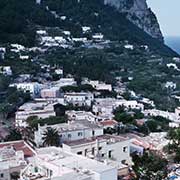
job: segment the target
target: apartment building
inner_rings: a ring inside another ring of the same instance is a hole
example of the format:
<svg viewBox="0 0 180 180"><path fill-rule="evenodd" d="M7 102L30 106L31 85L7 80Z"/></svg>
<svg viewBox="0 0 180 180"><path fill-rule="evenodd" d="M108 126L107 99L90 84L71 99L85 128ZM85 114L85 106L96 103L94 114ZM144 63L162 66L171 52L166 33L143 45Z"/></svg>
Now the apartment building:
<svg viewBox="0 0 180 180"><path fill-rule="evenodd" d="M92 103L94 99L94 95L92 93L88 93L82 92L78 93L72 92L74 93L66 93L64 96L65 103L66 102L70 104L73 104L75 106L91 106Z"/></svg>
<svg viewBox="0 0 180 180"><path fill-rule="evenodd" d="M0 180L12 180L13 176L13 175L17 175L21 173L19 172L26 167L27 163L27 158L29 158L35 155L35 152L28 144L23 141L14 141L10 142L0 143Z"/></svg>
<svg viewBox="0 0 180 180"><path fill-rule="evenodd" d="M79 140L93 137L103 135L103 127L98 124L87 121L70 121L67 123L65 123L53 125L49 125L39 126L37 132L36 130L34 135L35 137L34 141L38 147L43 145L43 142L44 132L48 130L48 128L52 128L57 130L59 132L60 142L61 143L65 142L64 141L68 142L69 141Z"/></svg>
<svg viewBox="0 0 180 180"><path fill-rule="evenodd" d="M103 163L81 156L71 153L61 149L61 148L52 147L48 147L46 148L42 148L37 150L37 154L38 155L34 156L34 160L23 170L21 172L20 176L20 180L67 180L65 179L72 180L117 180L117 168L113 166L107 165Z"/></svg>
<svg viewBox="0 0 180 180"><path fill-rule="evenodd" d="M43 118L41 119L47 118L51 116L56 116L55 110L54 109L54 105L57 103L54 103L46 101L39 102L33 101L35 102L30 102L26 103L19 107L18 111L15 114L15 125L18 127L26 127L28 125L26 121L28 117L35 116L37 116L39 118Z"/></svg>

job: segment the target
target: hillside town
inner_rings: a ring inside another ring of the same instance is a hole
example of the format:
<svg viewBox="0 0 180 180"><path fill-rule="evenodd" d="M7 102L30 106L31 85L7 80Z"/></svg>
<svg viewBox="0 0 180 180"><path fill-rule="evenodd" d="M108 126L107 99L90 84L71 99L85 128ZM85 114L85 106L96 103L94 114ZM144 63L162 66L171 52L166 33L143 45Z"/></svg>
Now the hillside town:
<svg viewBox="0 0 180 180"><path fill-rule="evenodd" d="M35 43L33 47L25 46L22 42L0 43L0 180L176 180L180 179L180 74L180 56L164 56L144 42L139 44L129 39L123 40L108 37L106 32L101 28L102 24L92 26L86 22L80 23L74 22L72 17L51 9L48 5L44 10L50 21L54 19L62 24L62 27L41 25L36 24L34 29ZM40 0L33 1L38 8L44 3ZM101 14L94 11L92 17L99 18ZM82 2L78 0L77 5ZM77 29L72 29L77 26Z"/></svg>
<svg viewBox="0 0 180 180"><path fill-rule="evenodd" d="M72 75L64 76L63 67L55 70L59 76L59 80L55 81L48 81L44 80L31 82L31 74L23 74L18 77L15 82L8 86L22 92L30 94L30 100L19 106L15 114L12 126L21 136L20 140L4 142L3 135L5 130L7 134L11 133L3 125L1 128L1 140L0 147L1 161L0 178L9 180L17 177L21 180L34 180L63 179L102 180L131 179L137 176L132 168L134 163L132 156L135 154L142 157L144 152L151 151L158 153L163 157L167 156L163 149L171 142L167 137L167 130L159 125L154 127L158 129L152 129L153 123L152 118L160 117L166 120L167 128L179 127L180 123L180 107L178 107L172 112L158 110L154 102L146 97L136 98L135 92L130 92L132 98L128 100L123 97L123 94L126 89L125 84L121 83L121 78L117 76L115 85L105 83L98 80L93 80L83 77L79 85ZM12 75L11 67L7 67L3 69L6 76ZM170 177L179 174L170 172ZM143 131L143 127L149 131L147 133Z"/></svg>

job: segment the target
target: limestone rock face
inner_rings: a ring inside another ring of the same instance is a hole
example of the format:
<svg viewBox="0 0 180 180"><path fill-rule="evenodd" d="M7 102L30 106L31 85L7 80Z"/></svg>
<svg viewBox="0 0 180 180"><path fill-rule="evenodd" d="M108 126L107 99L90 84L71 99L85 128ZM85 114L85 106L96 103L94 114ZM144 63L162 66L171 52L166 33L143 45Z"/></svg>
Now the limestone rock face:
<svg viewBox="0 0 180 180"><path fill-rule="evenodd" d="M126 13L126 16L130 21L150 35L154 38L159 39L157 40L163 41L163 36L161 32L159 24L155 15L148 6L146 0L104 0L104 4L107 5L109 5L115 7L118 11L122 13Z"/></svg>

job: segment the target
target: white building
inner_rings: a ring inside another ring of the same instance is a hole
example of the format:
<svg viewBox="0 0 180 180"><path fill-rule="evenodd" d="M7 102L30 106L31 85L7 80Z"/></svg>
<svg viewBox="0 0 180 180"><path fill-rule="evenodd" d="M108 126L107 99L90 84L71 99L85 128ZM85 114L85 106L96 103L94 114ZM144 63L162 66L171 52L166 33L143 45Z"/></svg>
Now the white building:
<svg viewBox="0 0 180 180"><path fill-rule="evenodd" d="M107 165L98 161L94 160L68 152L64 151L60 148L50 147L46 148L42 148L37 151L37 155L35 156L33 161L23 170L21 171L20 180L32 180L36 179L41 180L50 180L48 179L55 180L109 180L117 180L117 168L113 166Z"/></svg>
<svg viewBox="0 0 180 180"><path fill-rule="evenodd" d="M10 87L15 87L19 90L23 90L22 91L30 93L33 97L36 96L37 96L41 93L40 92L42 85L36 82L28 82L30 83L25 82L23 83L18 83L10 84Z"/></svg>
<svg viewBox="0 0 180 180"><path fill-rule="evenodd" d="M103 119L113 119L114 115L113 116L113 112L117 107L122 106L123 106L128 109L137 109L142 110L144 109L144 105L133 100L132 101L128 101L123 99L107 98L96 98L93 107L93 111L95 114Z"/></svg>
<svg viewBox="0 0 180 180"><path fill-rule="evenodd" d="M20 55L20 59L23 60L28 60L29 58L29 56L27 55Z"/></svg>
<svg viewBox="0 0 180 180"><path fill-rule="evenodd" d="M83 33L87 33L87 32L91 31L91 28L87 26L83 26L82 29Z"/></svg>
<svg viewBox="0 0 180 180"><path fill-rule="evenodd" d="M92 36L93 40L97 41L98 42L103 40L104 36L102 33L97 33Z"/></svg>
<svg viewBox="0 0 180 180"><path fill-rule="evenodd" d="M180 119L180 107L177 107L175 110L176 117L177 115Z"/></svg>
<svg viewBox="0 0 180 180"><path fill-rule="evenodd" d="M114 115L113 116L113 112L116 108L116 107L115 103L116 99L110 98L96 98L95 101L95 103L94 103L92 111L98 116L103 119L113 119Z"/></svg>
<svg viewBox="0 0 180 180"><path fill-rule="evenodd" d="M99 160L97 161L105 162L108 164L115 164L119 171L119 173L127 174L128 170L128 166L124 165L127 164L131 165L130 150L130 141L127 139L119 136L103 135L102 136L98 136L94 138L90 138L81 140L66 142L63 144L63 148L65 151L74 153L78 155L82 155L89 158Z"/></svg>
<svg viewBox="0 0 180 180"><path fill-rule="evenodd" d="M17 44L11 44L12 49L10 50L13 52L17 53L26 49L25 48L23 45Z"/></svg>
<svg viewBox="0 0 180 180"><path fill-rule="evenodd" d="M180 71L180 70L176 64L174 63L171 63L167 64L168 69L169 68L172 68L176 70Z"/></svg>
<svg viewBox="0 0 180 180"><path fill-rule="evenodd" d="M63 75L63 69L62 69L58 68L60 69L55 69L55 73L58 75L64 76Z"/></svg>
<svg viewBox="0 0 180 180"><path fill-rule="evenodd" d="M144 97L140 100L139 100L141 103L148 104L153 107L155 107L155 105L154 101L147 98L144 98Z"/></svg>
<svg viewBox="0 0 180 180"><path fill-rule="evenodd" d="M145 110L144 109L144 105L141 103L139 103L135 100L117 100L115 103L117 107L119 106L123 106L129 109Z"/></svg>
<svg viewBox="0 0 180 180"><path fill-rule="evenodd" d="M41 4L41 0L36 0L36 4Z"/></svg>
<svg viewBox="0 0 180 180"><path fill-rule="evenodd" d="M174 83L170 81L168 81L167 83L166 81L165 87L168 89L176 89L176 83Z"/></svg>
<svg viewBox="0 0 180 180"><path fill-rule="evenodd" d="M6 48L2 47L0 47L0 60L4 60L5 58Z"/></svg>
<svg viewBox="0 0 180 180"><path fill-rule="evenodd" d="M12 70L10 66L0 66L0 73L5 74L3 75L11 76L12 74Z"/></svg>
<svg viewBox="0 0 180 180"><path fill-rule="evenodd" d="M24 169L27 164L27 157L32 157L35 153L33 149L26 143L23 141L14 141L10 142L0 143L0 180L12 180L11 176L15 173L20 173L21 170Z"/></svg>
<svg viewBox="0 0 180 180"><path fill-rule="evenodd" d="M65 20L68 18L65 16L61 16L60 19L64 21Z"/></svg>
<svg viewBox="0 0 180 180"><path fill-rule="evenodd" d="M110 84L106 84L97 80L98 81L90 80L84 80L86 81L82 82L82 84L87 84L91 85L94 89L99 90L103 90L112 91L112 85Z"/></svg>
<svg viewBox="0 0 180 180"><path fill-rule="evenodd" d="M69 31L63 31L63 32L66 36L70 36L71 34L71 32Z"/></svg>
<svg viewBox="0 0 180 180"><path fill-rule="evenodd" d="M55 110L54 109L54 105L57 103L46 102L46 101L44 102L32 102L26 103L20 107L19 108L18 110L15 114L15 125L18 127L26 127L28 125L26 121L28 117L37 116L39 118L43 118L41 119L47 118L52 116L56 116Z"/></svg>
<svg viewBox="0 0 180 180"><path fill-rule="evenodd" d="M124 48L132 50L134 49L134 46L129 44L128 44L124 46Z"/></svg>
<svg viewBox="0 0 180 180"><path fill-rule="evenodd" d="M85 121L79 120L81 121L74 121L66 123L58 124L54 125L50 125L38 126L38 130L36 131L35 132L35 142L37 146L42 146L43 142L44 132L47 131L48 128L52 128L57 130L59 133L60 139L60 143L77 140L80 140L86 138L91 138L91 137L103 135L103 129L100 125L86 121Z"/></svg>
<svg viewBox="0 0 180 180"><path fill-rule="evenodd" d="M0 149L0 179L3 180L11 180L11 175L16 172L16 173L19 172L20 174L20 170L24 168L26 164L26 161L24 159L24 155L23 151L15 151L12 146L10 147L5 147Z"/></svg>
<svg viewBox="0 0 180 180"><path fill-rule="evenodd" d="M61 87L69 86L73 86L77 84L74 78L61 78L60 80L52 82L52 86L55 86L60 88Z"/></svg>
<svg viewBox="0 0 180 180"><path fill-rule="evenodd" d="M176 111L176 113L165 111L154 109L148 109L150 110L146 110L142 112L147 116L156 116L154 117L159 116L160 116L170 120L174 122L177 121L179 121L180 119L180 118L177 113Z"/></svg>
<svg viewBox="0 0 180 180"><path fill-rule="evenodd" d="M38 30L35 32L39 35L46 35L47 34L46 30ZM38 1L39 0L37 0L37 1Z"/></svg>
<svg viewBox="0 0 180 180"><path fill-rule="evenodd" d="M65 93L64 97L65 101L66 102L70 104L73 104L75 106L91 106L92 103L94 99L94 95L92 93L88 93L82 92L78 93L72 92L74 93Z"/></svg>
<svg viewBox="0 0 180 180"><path fill-rule="evenodd" d="M75 42L82 42L86 43L88 41L86 37L82 38L73 38L71 39Z"/></svg>
<svg viewBox="0 0 180 180"><path fill-rule="evenodd" d="M98 121L98 117L96 116L91 112L81 111L76 111L72 110L70 111L66 111L66 115L67 115L69 120L78 121L82 120L83 121L97 122Z"/></svg>

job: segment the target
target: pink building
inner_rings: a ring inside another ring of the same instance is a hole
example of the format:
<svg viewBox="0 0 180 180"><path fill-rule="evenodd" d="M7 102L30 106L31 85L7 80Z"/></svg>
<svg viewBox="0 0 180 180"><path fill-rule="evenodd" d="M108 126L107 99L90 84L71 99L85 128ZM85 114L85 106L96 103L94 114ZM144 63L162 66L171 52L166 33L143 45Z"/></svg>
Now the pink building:
<svg viewBox="0 0 180 180"><path fill-rule="evenodd" d="M44 98L55 98L59 97L59 88L52 88L48 89L45 89L41 90L41 97Z"/></svg>

